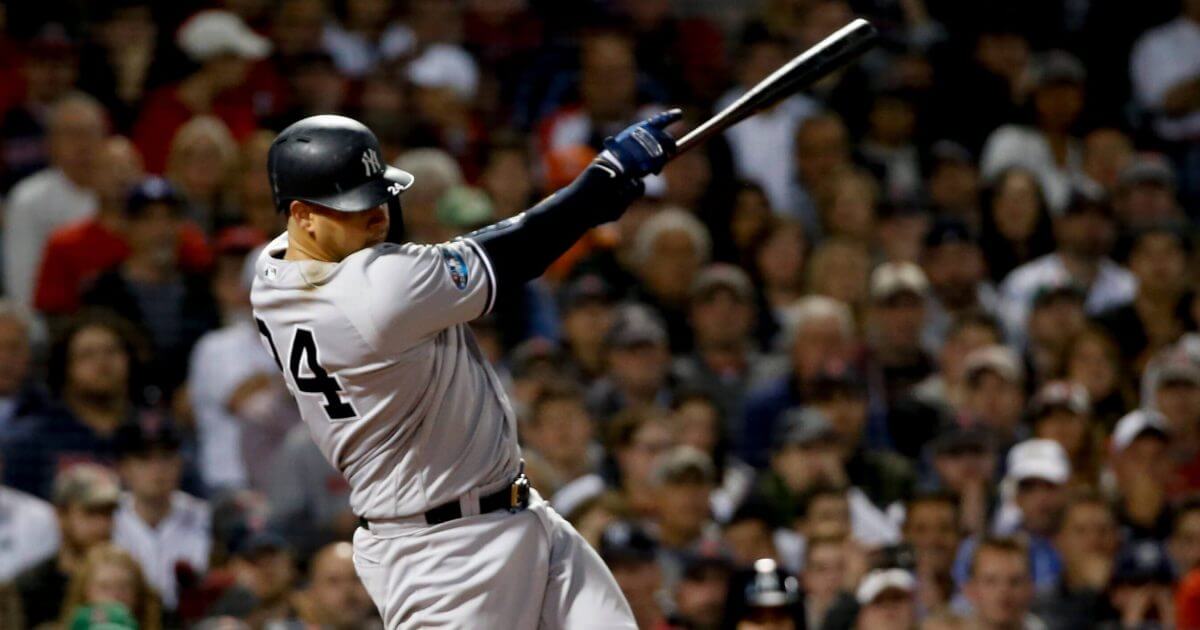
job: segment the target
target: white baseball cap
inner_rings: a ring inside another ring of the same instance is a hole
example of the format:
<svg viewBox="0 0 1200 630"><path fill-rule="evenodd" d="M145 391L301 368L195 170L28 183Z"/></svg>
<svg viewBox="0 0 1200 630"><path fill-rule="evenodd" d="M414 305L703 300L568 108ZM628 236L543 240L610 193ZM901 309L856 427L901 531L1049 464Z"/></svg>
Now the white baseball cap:
<svg viewBox="0 0 1200 630"><path fill-rule="evenodd" d="M860 583L855 595L859 604L864 606L870 604L883 593L889 590L901 590L910 594L915 591L916 583L915 579L910 572L899 568L877 569L867 574Z"/></svg>
<svg viewBox="0 0 1200 630"><path fill-rule="evenodd" d="M1058 442L1050 439L1030 439L1013 446L1008 455L1006 479L1019 483L1027 479L1039 479L1058 484L1064 484L1070 479L1071 467L1066 452Z"/></svg>
<svg viewBox="0 0 1200 630"><path fill-rule="evenodd" d="M1130 446L1137 438L1148 432L1165 436L1169 435L1169 426L1165 417L1157 411L1145 409L1139 409L1131 412L1122 417L1116 425L1112 434L1112 446L1115 453L1120 453Z"/></svg>
<svg viewBox="0 0 1200 630"><path fill-rule="evenodd" d="M919 266L910 262L885 262L876 267L870 277L869 292L872 299L878 301L884 301L902 293L908 293L918 296L923 296L928 292L929 284L926 276Z"/></svg>
<svg viewBox="0 0 1200 630"><path fill-rule="evenodd" d="M474 98L479 83L479 71L473 59L459 47L447 44L433 44L426 49L424 53L410 62L407 69L407 76L415 86L429 88L451 88L462 100L469 101Z"/></svg>
<svg viewBox="0 0 1200 630"><path fill-rule="evenodd" d="M195 14L182 24L178 31L176 40L178 45L193 61L203 62L223 54L233 54L246 59L256 60L264 58L270 53L272 47L269 40L250 29L240 17L230 11L220 10L205 10Z"/></svg>

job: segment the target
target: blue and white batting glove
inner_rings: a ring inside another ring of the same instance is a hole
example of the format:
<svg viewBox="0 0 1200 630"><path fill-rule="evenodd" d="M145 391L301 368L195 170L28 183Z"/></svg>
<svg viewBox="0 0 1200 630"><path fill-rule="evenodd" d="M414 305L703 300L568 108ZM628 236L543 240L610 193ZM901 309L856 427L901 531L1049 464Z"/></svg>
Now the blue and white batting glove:
<svg viewBox="0 0 1200 630"><path fill-rule="evenodd" d="M665 131L666 127L682 118L682 112L678 109L673 109L658 114L648 119L626 128L615 137L605 138L604 149L597 158L599 162L633 178L641 178L650 174L658 174L677 151L675 139Z"/></svg>

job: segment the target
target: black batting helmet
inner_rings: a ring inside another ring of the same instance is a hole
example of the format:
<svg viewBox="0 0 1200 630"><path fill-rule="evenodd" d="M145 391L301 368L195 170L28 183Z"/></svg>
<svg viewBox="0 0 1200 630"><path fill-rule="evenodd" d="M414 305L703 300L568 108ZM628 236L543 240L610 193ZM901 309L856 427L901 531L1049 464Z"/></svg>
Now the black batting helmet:
<svg viewBox="0 0 1200 630"><path fill-rule="evenodd" d="M394 219L399 218L399 194L411 186L414 179L410 173L386 164L383 160L378 139L365 125L348 117L333 115L318 115L302 119L283 130L272 143L268 156L268 169L275 205L280 212L288 210L291 201L297 200L344 212L362 212L387 203Z"/></svg>

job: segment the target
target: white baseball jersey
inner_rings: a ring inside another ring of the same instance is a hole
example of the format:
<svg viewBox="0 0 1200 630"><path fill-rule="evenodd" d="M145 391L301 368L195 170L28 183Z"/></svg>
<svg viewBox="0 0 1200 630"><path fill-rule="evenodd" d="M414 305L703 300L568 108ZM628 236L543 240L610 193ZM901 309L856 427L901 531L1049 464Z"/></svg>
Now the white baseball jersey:
<svg viewBox="0 0 1200 630"><path fill-rule="evenodd" d="M383 244L359 251L336 263L283 260L288 238L284 233L265 248L257 261L251 299L262 338L281 369L319 450L351 483L351 508L369 520L413 516L479 488L501 486L518 474L520 456L514 415L497 378L465 323L488 312L495 298L495 280L485 252L470 239L435 245Z"/></svg>

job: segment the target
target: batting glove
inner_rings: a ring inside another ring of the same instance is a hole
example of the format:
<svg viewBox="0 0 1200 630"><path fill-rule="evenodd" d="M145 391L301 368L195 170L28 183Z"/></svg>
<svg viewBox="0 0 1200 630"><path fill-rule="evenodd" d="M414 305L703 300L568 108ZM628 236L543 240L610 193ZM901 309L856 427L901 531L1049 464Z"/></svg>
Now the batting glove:
<svg viewBox="0 0 1200 630"><path fill-rule="evenodd" d="M646 120L626 128L614 137L606 138L604 142L605 149L598 157L599 162L617 171L634 178L640 178L650 174L658 174L677 151L675 139L665 131L666 127L682 118L682 112L678 109L672 109L658 114Z"/></svg>

